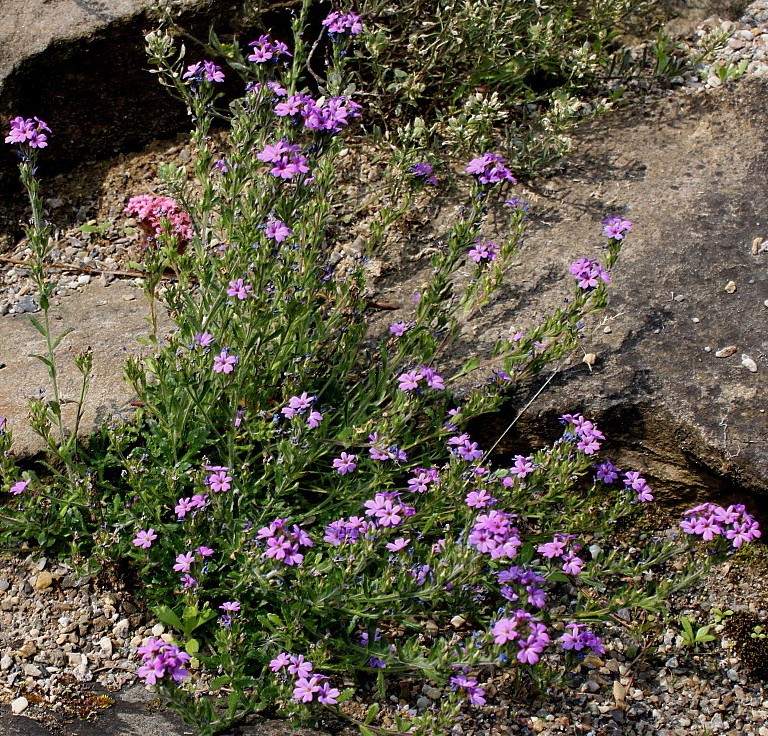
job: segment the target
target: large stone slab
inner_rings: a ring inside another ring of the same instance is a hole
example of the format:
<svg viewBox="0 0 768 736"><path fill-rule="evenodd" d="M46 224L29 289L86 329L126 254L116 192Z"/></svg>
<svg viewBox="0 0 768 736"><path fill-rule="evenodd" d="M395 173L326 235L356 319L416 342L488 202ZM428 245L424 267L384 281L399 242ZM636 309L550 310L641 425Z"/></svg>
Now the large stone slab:
<svg viewBox="0 0 768 736"><path fill-rule="evenodd" d="M577 153L565 175L539 183L531 194L536 218L510 285L485 322L486 338L479 343L489 345L502 325L531 325L572 288L566 265L579 257L600 257L600 219L619 214L634 221L634 228L614 273L610 305L603 323L592 320L582 350L597 355L592 368L578 360L558 373L549 386L523 414L505 447L520 450L532 441L550 441L559 434L558 415L579 410L600 422L609 438L607 445L622 464L646 472L662 497L683 502L718 495L726 501L751 490L763 497L754 504L768 511L768 231L768 80L749 79L689 100L678 97L631 108L584 127L577 135ZM505 428L533 393L520 392L496 418L490 436ZM735 345L730 357L716 357L719 350ZM742 355L754 361L758 372L750 372Z"/></svg>
<svg viewBox="0 0 768 736"><path fill-rule="evenodd" d="M59 385L62 398L76 400L80 390L79 374L73 361L75 355L89 348L93 350L93 371L81 429L87 433L109 416L127 417L131 411L129 404L134 395L130 387L123 379L123 365L127 355L137 355L143 347L137 341L149 334L148 309L142 291L123 281L116 281L106 287L96 283L90 284L73 297L63 298L52 311L55 335L71 326L75 330L64 338L56 353L59 359ZM27 420L29 400L33 398L51 398L51 388L46 368L41 362L28 356L45 352L44 340L31 323L27 314L0 317L0 390L0 416L6 416L14 434L14 452L21 457L35 454L43 448L43 442L31 429ZM66 424L71 430L74 420L74 405L64 405Z"/></svg>
<svg viewBox="0 0 768 736"><path fill-rule="evenodd" d="M143 0L2 0L0 11L0 118L3 130L11 116L37 116L47 121L54 132L45 156L44 167L61 170L84 161L94 160L125 150L134 150L154 138L165 136L187 124L183 106L172 98L149 71L144 49L143 34L150 29ZM238 5L210 0L181 0L184 24L206 39L209 24L225 18L227 27L238 15ZM0 158L0 193L12 190L9 183L16 177L14 157L3 154Z"/></svg>

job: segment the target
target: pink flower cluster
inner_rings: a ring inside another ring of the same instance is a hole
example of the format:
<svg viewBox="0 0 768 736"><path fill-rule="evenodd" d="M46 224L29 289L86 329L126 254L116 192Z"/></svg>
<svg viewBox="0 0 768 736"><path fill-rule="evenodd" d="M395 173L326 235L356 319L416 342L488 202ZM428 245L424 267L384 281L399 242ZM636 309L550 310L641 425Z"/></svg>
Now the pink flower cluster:
<svg viewBox="0 0 768 736"><path fill-rule="evenodd" d="M48 146L47 137L43 131L51 132L51 130L45 122L36 117L29 119L24 119L21 115L10 120L10 129L8 134L5 138L5 143L19 143L28 145L31 148L43 148Z"/></svg>
<svg viewBox="0 0 768 736"><path fill-rule="evenodd" d="M193 79L197 81L203 80L209 82L222 83L225 78L221 69L222 68L210 61L202 61L188 66L186 72L182 75L182 79Z"/></svg>
<svg viewBox="0 0 768 736"><path fill-rule="evenodd" d="M466 173L476 176L482 184L497 183L504 181L517 182L512 173L502 164L506 163L506 159L494 153L486 153L482 156L471 160L465 169Z"/></svg>
<svg viewBox="0 0 768 736"><path fill-rule="evenodd" d="M638 472L634 471L624 472L609 461L605 461L597 466L596 479L601 480L606 484L610 484L617 480L621 474L623 477L625 488L634 490L637 494L637 501L646 502L653 500L652 490L643 476Z"/></svg>
<svg viewBox="0 0 768 736"><path fill-rule="evenodd" d="M268 172L274 177L287 180L291 180L300 174L305 174L309 172L308 160L301 152L301 148L295 144L290 144L285 141L279 141L274 144L267 144L262 151L256 154L257 159L264 162L274 164Z"/></svg>
<svg viewBox="0 0 768 736"><path fill-rule="evenodd" d="M464 690L471 704L479 706L486 703L484 688L480 687L476 679L468 678L463 673L450 678L450 682L458 688Z"/></svg>
<svg viewBox="0 0 768 736"><path fill-rule="evenodd" d="M538 608L543 608L546 602L546 592L538 585L545 582L545 578L534 571L523 567L513 566L497 574L497 580L502 586L500 590L502 597L512 602L519 600L520 596L514 587L508 583L513 583L525 592L528 603Z"/></svg>
<svg viewBox="0 0 768 736"><path fill-rule="evenodd" d="M494 638L494 644L503 645L508 642L516 641L519 647L517 658L522 663L534 664L539 661L540 656L550 639L545 626L535 617L523 610L517 610L512 616L499 619L492 628L491 633ZM528 636L524 637L519 629L522 625L528 627Z"/></svg>
<svg viewBox="0 0 768 736"><path fill-rule="evenodd" d="M314 546L312 541L308 534L295 523L290 529L286 528L287 519L281 518L258 530L256 537L266 542L266 557L282 562L286 565L291 566L301 565L305 556L300 552L301 547L310 547Z"/></svg>
<svg viewBox="0 0 768 736"><path fill-rule="evenodd" d="M577 280L579 288L586 289L596 288L601 280L606 284L612 283L609 274L596 259L583 258L571 264L569 268L569 272Z"/></svg>
<svg viewBox="0 0 768 736"><path fill-rule="evenodd" d="M397 462L407 462L407 457L406 451L398 449L397 445L388 445L385 439L379 439L377 431L369 435L370 444L369 453L372 459L385 461L390 460Z"/></svg>
<svg viewBox="0 0 768 736"><path fill-rule="evenodd" d="M564 572L575 576L581 573L584 563L582 559L575 554L581 549L581 545L577 543L569 544L575 537L571 535L556 534L552 541L538 546L536 551L547 559L558 557L562 559Z"/></svg>
<svg viewBox="0 0 768 736"><path fill-rule="evenodd" d="M465 460L470 461L482 458L484 452L478 448L477 442L473 442L468 434L463 434L458 436L450 438L447 443L448 446L451 451Z"/></svg>
<svg viewBox="0 0 768 736"><path fill-rule="evenodd" d="M612 217L601 221L601 223L604 227L604 235L609 238L617 240L621 240L625 238L625 233L633 231L633 223L628 220L623 220L619 217Z"/></svg>
<svg viewBox="0 0 768 736"><path fill-rule="evenodd" d="M468 538L469 544L476 548L480 553L489 553L493 559L506 558L512 559L522 543L518 535L518 529L511 524L511 520L517 516L496 510L491 510L486 514L478 516Z"/></svg>
<svg viewBox="0 0 768 736"><path fill-rule="evenodd" d="M599 440L604 440L605 436L591 421L587 420L580 414L565 414L560 417L561 421L572 424L578 439L577 448L587 455L595 454L600 448L600 444Z"/></svg>
<svg viewBox="0 0 768 736"><path fill-rule="evenodd" d="M138 668L137 675L148 684L153 685L168 674L176 683L189 676L189 672L184 668L191 660L190 655L183 651L178 646L166 642L158 638L152 637L142 646L138 647L137 652L142 657L144 664Z"/></svg>
<svg viewBox="0 0 768 736"><path fill-rule="evenodd" d="M417 468L412 471L416 474L407 480L409 492L423 493L427 491L432 484L437 484L441 481L437 468L426 469L422 468Z"/></svg>
<svg viewBox="0 0 768 736"><path fill-rule="evenodd" d="M402 504L399 500L400 492L384 492L376 493L373 499L365 500L364 507L366 508L365 515L374 517L375 524L385 527L393 527L398 526L403 523L404 517L412 516L415 512L415 508Z"/></svg>
<svg viewBox="0 0 768 736"><path fill-rule="evenodd" d="M286 668L289 673L295 676L293 692L293 699L305 703L311 702L316 698L321 704L328 705L336 704L341 691L330 685L328 676L313 673L313 664L301 655L292 655L285 651L270 661L269 667L275 674Z"/></svg>
<svg viewBox="0 0 768 736"><path fill-rule="evenodd" d="M421 389L419 384L423 379L429 387L438 390L445 390L443 378L433 368L425 366L419 366L416 368L402 374L398 377L399 385L399 389L405 392Z"/></svg>
<svg viewBox="0 0 768 736"><path fill-rule="evenodd" d="M360 118L361 105L344 96L324 98L320 103L308 94L294 94L287 97L275 106L274 113L279 117L290 117L301 116L305 127L310 130L339 132L343 126L348 126L350 118Z"/></svg>
<svg viewBox="0 0 768 736"><path fill-rule="evenodd" d="M376 526L375 522L365 520L363 517L353 516L346 520L343 519L332 522L326 526L323 541L327 542L336 547L348 542L353 543L357 542L361 535L366 539L370 539L373 535Z"/></svg>
<svg viewBox="0 0 768 736"><path fill-rule="evenodd" d="M589 630L587 630L585 624L572 623L565 628L569 629L557 640L564 650L570 650L579 651L586 647L590 647L597 656L605 653L605 649L603 645L602 640Z"/></svg>
<svg viewBox="0 0 768 736"><path fill-rule="evenodd" d="M474 246L469 250L468 255L475 263L480 263L483 261L491 262L495 260L499 251L499 246L492 242L484 243L476 242Z"/></svg>
<svg viewBox="0 0 768 736"><path fill-rule="evenodd" d="M149 195L139 195L129 199L124 211L134 216L157 235L161 235L164 231L162 222L166 220L170 225L171 233L179 239L179 245L185 244L192 238L193 232L188 214L182 210L176 201L169 197Z"/></svg>
<svg viewBox="0 0 768 736"><path fill-rule="evenodd" d="M761 536L759 524L751 514L747 513L744 504L729 505L727 509L711 503L705 503L685 512L686 518L680 525L685 533L701 536L706 541L712 540L715 536L722 535L729 539L735 548L741 547L743 543L753 541Z"/></svg>
<svg viewBox="0 0 768 736"><path fill-rule="evenodd" d="M356 35L360 33L363 28L360 16L352 12L344 13L337 11L333 11L322 21L322 25L327 27L329 34L343 33L348 30L351 35Z"/></svg>
<svg viewBox="0 0 768 736"><path fill-rule="evenodd" d="M313 396L308 396L307 392L303 392L300 396L294 396L290 398L288 406L282 408L281 412L286 418L290 419L298 415L304 414L313 404L317 398ZM306 422L312 429L317 428L324 417L320 412L313 410L308 414Z"/></svg>
<svg viewBox="0 0 768 736"><path fill-rule="evenodd" d="M284 42L272 40L269 34L263 34L255 41L248 43L253 50L246 60L258 63L264 63L273 59L277 60L278 57L282 55L293 56L289 53L287 45Z"/></svg>

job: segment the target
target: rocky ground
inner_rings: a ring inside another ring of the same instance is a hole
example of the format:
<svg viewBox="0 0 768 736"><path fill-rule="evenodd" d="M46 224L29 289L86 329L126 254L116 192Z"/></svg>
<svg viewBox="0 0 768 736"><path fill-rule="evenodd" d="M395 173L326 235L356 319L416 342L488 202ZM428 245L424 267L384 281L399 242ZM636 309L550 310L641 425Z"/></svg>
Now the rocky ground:
<svg viewBox="0 0 768 736"><path fill-rule="evenodd" d="M695 736L713 734L768 736L768 690L732 650L720 648L720 639L695 648L682 645L679 617L687 614L701 625L711 622L714 608L749 611L768 622L768 558L760 547L756 552L745 551L704 578L695 588L669 602L669 617L664 628L638 653L631 650L630 621L616 620L606 656L587 658L573 674L568 690L552 690L548 698L532 696L520 703L491 698L487 707L470 713L451 732L456 735L549 734ZM0 697L15 719L0 718L1 736L59 734L65 736L181 736L191 730L164 712L151 712L152 699L140 689L118 690L136 684L133 650L143 638L159 631L135 598L109 580L86 577L56 561L21 555L5 557L0 568ZM141 284L129 262L140 257L135 223L122 212L128 196L160 191L156 165L165 159L188 163L192 155L183 136L173 141L158 141L143 152L76 169L47 183L46 203L53 221L65 223L56 235L53 271L58 282L57 295L66 306L68 296L119 287L120 301L141 300ZM712 93L728 75L716 70L728 65L755 79L768 75L768 0L753 3L737 22L708 21L692 32L691 39L717 27L728 35L728 42L711 65L672 80L671 88L660 95L668 100ZM0 247L0 315L21 315L39 308L24 266L29 254L23 242L10 233ZM386 707L425 708L442 697L441 689L430 686ZM245 736L289 732L278 724L252 720L239 731ZM362 186L350 184L349 197L364 198L381 176L375 167L367 167ZM659 93L644 102L656 105ZM387 282L380 281L385 296Z"/></svg>

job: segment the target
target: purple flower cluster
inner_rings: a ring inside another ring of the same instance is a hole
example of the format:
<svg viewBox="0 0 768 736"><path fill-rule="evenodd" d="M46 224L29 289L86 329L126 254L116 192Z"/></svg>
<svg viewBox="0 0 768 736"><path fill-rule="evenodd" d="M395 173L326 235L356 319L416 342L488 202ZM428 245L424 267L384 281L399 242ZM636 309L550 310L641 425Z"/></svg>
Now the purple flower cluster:
<svg viewBox="0 0 768 736"><path fill-rule="evenodd" d="M536 467L533 456L514 455L514 463L509 469L509 475L504 478L502 482L504 486L510 486L514 484L513 476L522 480L535 471Z"/></svg>
<svg viewBox="0 0 768 736"><path fill-rule="evenodd" d="M282 408L281 412L286 418L290 419L297 415L301 415L311 408L316 400L314 396L309 397L306 391L299 396L290 397L288 406ZM313 429L317 428L324 417L319 411L313 410L307 415L306 423Z"/></svg>
<svg viewBox="0 0 768 736"><path fill-rule="evenodd" d="M379 439L377 431L369 435L370 444L369 453L372 459L383 461L389 460L397 462L407 462L407 455L405 451L398 449L397 445L388 445L385 439Z"/></svg>
<svg viewBox="0 0 768 736"><path fill-rule="evenodd" d="M274 177L287 180L291 180L300 174L307 174L310 170L307 159L301 152L301 148L295 144L290 144L282 140L272 144L268 144L255 156L261 161L274 164L268 172Z"/></svg>
<svg viewBox="0 0 768 736"><path fill-rule="evenodd" d="M600 441L605 439L603 434L591 421L587 420L580 414L565 414L560 417L560 421L571 423L578 439L577 444L577 448L588 455L595 454L600 448Z"/></svg>
<svg viewBox="0 0 768 736"><path fill-rule="evenodd" d="M351 35L356 35L360 33L363 28L360 16L352 12L342 13L338 11L333 11L322 21L322 25L327 27L329 34L343 33L348 30Z"/></svg>
<svg viewBox="0 0 768 736"><path fill-rule="evenodd" d="M701 536L706 541L712 540L715 536L722 535L729 539L735 548L741 547L743 543L753 541L761 536L759 524L751 514L747 513L744 504L729 505L727 509L711 503L705 503L689 510L685 514L686 518L680 525L685 533Z"/></svg>
<svg viewBox="0 0 768 736"><path fill-rule="evenodd" d="M583 568L584 561L575 554L581 549L581 545L577 543L567 544L576 538L572 535L556 534L552 541L538 546L536 551L546 558L550 559L557 557L561 558L563 563L562 570L568 574L576 576L580 574Z"/></svg>
<svg viewBox="0 0 768 736"><path fill-rule="evenodd" d="M476 263L480 263L483 261L491 262L495 260L499 251L499 246L492 242L490 242L483 244L476 241L476 243L468 252L469 257Z"/></svg>
<svg viewBox="0 0 768 736"><path fill-rule="evenodd" d="M508 642L516 641L519 647L517 658L522 663L534 664L539 661L540 656L550 639L545 626L535 617L523 610L518 610L510 617L501 618L493 625L491 633L494 638L494 644L503 645ZM519 628L522 624L528 627L528 636L524 638Z"/></svg>
<svg viewBox="0 0 768 736"><path fill-rule="evenodd" d="M476 679L468 678L463 673L450 678L450 682L458 688L464 690L471 704L478 706L486 704L484 688L480 687Z"/></svg>
<svg viewBox="0 0 768 736"><path fill-rule="evenodd" d="M431 164L427 163L418 163L411 167L410 172L415 176L420 177L426 182L435 186L439 183L434 174L434 170Z"/></svg>
<svg viewBox="0 0 768 736"><path fill-rule="evenodd" d="M207 503L209 497L208 494L196 494L190 497L179 498L174 510L179 520L184 519L187 514L199 508L204 508Z"/></svg>
<svg viewBox="0 0 768 736"><path fill-rule="evenodd" d="M202 61L188 66L186 72L182 75L182 79L192 79L195 81L203 81L219 83L223 82L225 78L221 69L222 68L210 61Z"/></svg>
<svg viewBox="0 0 768 736"><path fill-rule="evenodd" d="M330 683L324 681L329 680L328 676L313 673L313 664L301 655L292 655L284 651L269 662L269 666L273 673L278 673L285 669L295 677L293 689L293 699L305 703L311 702L316 698L321 704L328 705L336 704L340 693L339 689L331 687Z"/></svg>
<svg viewBox="0 0 768 736"><path fill-rule="evenodd" d="M362 536L366 539L372 538L372 533L376 526L375 522L370 522L361 517L354 516L346 520L343 519L332 522L325 528L325 533L323 540L335 546L340 546L345 543L354 543Z"/></svg>
<svg viewBox="0 0 768 736"><path fill-rule="evenodd" d="M513 566L497 574L497 580L502 586L500 592L505 599L513 602L519 600L520 596L511 583L515 584L525 591L528 603L538 608L543 608L546 602L546 592L538 585L545 582L545 578L534 571L523 567Z"/></svg>
<svg viewBox="0 0 768 736"><path fill-rule="evenodd" d="M486 514L482 514L478 516L468 538L469 544L482 553L489 553L493 559L505 558L512 559L522 543L518 535L518 529L511 524L511 520L517 516L496 510L491 510Z"/></svg>
<svg viewBox="0 0 768 736"><path fill-rule="evenodd" d="M652 491L645 478L640 473L635 471L623 472L619 468L609 461L597 465L596 480L602 480L605 484L610 484L617 480L619 476L623 477L624 485L626 490L634 490L637 494L637 500L641 502L648 502L654 499Z"/></svg>
<svg viewBox="0 0 768 736"><path fill-rule="evenodd" d="M419 366L412 370L404 373L398 377L399 385L399 389L405 392L416 390L422 390L418 382L425 380L428 387L438 390L445 390L443 378L433 368L425 366Z"/></svg>
<svg viewBox="0 0 768 736"><path fill-rule="evenodd" d="M51 132L51 130L45 122L36 117L29 119L24 119L21 115L10 120L10 129L8 134L5 138L5 143L18 143L27 145L31 148L43 148L48 146L47 137L44 131Z"/></svg>
<svg viewBox="0 0 768 736"><path fill-rule="evenodd" d="M264 63L273 59L277 60L278 57L282 55L293 56L289 52L286 44L280 41L273 41L269 34L262 34L259 39L248 44L253 49L247 60L257 63Z"/></svg>
<svg viewBox="0 0 768 736"><path fill-rule="evenodd" d="M512 173L502 164L506 163L506 159L496 154L490 153L486 153L482 156L471 160L465 169L466 173L476 176L482 184L490 184L498 183L504 180L512 182L517 182Z"/></svg>
<svg viewBox="0 0 768 736"><path fill-rule="evenodd" d="M258 539L265 541L267 548L265 553L266 557L279 561L289 566L296 566L303 562L304 556L300 551L301 547L312 547L313 543L309 535L296 524L289 529L285 528L287 519L282 518L274 521L258 530L257 535Z"/></svg>
<svg viewBox="0 0 768 736"><path fill-rule="evenodd" d="M484 452L478 448L477 442L473 442L468 434L464 434L451 438L446 442L452 453L456 454L465 460L470 461L482 458Z"/></svg>
<svg viewBox="0 0 768 736"><path fill-rule="evenodd" d="M288 117L301 116L307 129L311 130L339 132L342 127L349 124L349 118L360 118L361 105L346 97L330 97L320 103L307 94L294 94L287 97L275 106L274 113L279 117Z"/></svg>
<svg viewBox="0 0 768 736"><path fill-rule="evenodd" d="M557 640L565 650L581 651L585 647L590 647L597 656L606 653L601 639L592 632L586 628L585 624L571 623L565 628L569 629Z"/></svg>
<svg viewBox="0 0 768 736"><path fill-rule="evenodd" d="M189 676L189 672L185 667L191 660L190 655L183 651L178 646L166 642L159 638L150 637L143 646L138 647L137 652L142 657L144 664L138 668L137 675L150 685L154 685L159 680L166 676L170 676L176 683Z"/></svg>
<svg viewBox="0 0 768 736"><path fill-rule="evenodd" d="M384 527L393 527L398 526L403 523L404 517L408 517L414 515L415 509L399 502L400 492L377 492L373 498L364 502L365 515L374 517L375 523Z"/></svg>
<svg viewBox="0 0 768 736"><path fill-rule="evenodd" d="M596 259L583 258L571 264L569 268L569 272L577 280L579 288L586 289L596 288L601 280L606 284L611 284L610 275Z"/></svg>
<svg viewBox="0 0 768 736"><path fill-rule="evenodd" d="M624 233L633 231L633 225L631 221L627 220L623 220L619 217L612 217L601 221L601 223L604 227L604 235L609 238L617 240L621 240L625 237Z"/></svg>
<svg viewBox="0 0 768 736"><path fill-rule="evenodd" d="M412 471L416 474L407 480L409 492L422 493L428 491L431 485L440 483L439 471L435 468L427 469L421 468L417 468Z"/></svg>

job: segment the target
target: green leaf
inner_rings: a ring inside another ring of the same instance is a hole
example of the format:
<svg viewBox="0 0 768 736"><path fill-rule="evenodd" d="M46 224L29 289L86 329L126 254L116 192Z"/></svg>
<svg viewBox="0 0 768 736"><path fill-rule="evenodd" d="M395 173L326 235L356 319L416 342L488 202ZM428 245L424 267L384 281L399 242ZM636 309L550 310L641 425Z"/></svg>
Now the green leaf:
<svg viewBox="0 0 768 736"><path fill-rule="evenodd" d="M355 688L345 688L340 694L337 698L337 702L340 703L346 702L348 700L353 696L355 692Z"/></svg>
<svg viewBox="0 0 768 736"><path fill-rule="evenodd" d="M75 331L75 328L69 327L64 330L55 340L52 347L53 347L54 351L56 347L58 347L62 340L68 335Z"/></svg>
<svg viewBox="0 0 768 736"><path fill-rule="evenodd" d="M185 651L191 655L198 653L200 648L199 641L195 639L189 639L185 645Z"/></svg>
<svg viewBox="0 0 768 736"><path fill-rule="evenodd" d="M38 319L32 315L29 315L30 321L35 328L42 336L46 336L46 331L40 323Z"/></svg>
<svg viewBox="0 0 768 736"><path fill-rule="evenodd" d="M380 710L380 704L373 702L369 707L366 714L364 721L365 724L370 724L379 712ZM378 674L381 675L381 673Z"/></svg>
<svg viewBox="0 0 768 736"><path fill-rule="evenodd" d="M156 617L162 622L174 627L180 631L184 631L184 626L181 620L175 612L167 606L163 605L153 608L152 610Z"/></svg>
<svg viewBox="0 0 768 736"><path fill-rule="evenodd" d="M376 735L372 730L368 728L364 725L360 724L359 727L359 731L360 729L361 736L376 736Z"/></svg>

